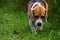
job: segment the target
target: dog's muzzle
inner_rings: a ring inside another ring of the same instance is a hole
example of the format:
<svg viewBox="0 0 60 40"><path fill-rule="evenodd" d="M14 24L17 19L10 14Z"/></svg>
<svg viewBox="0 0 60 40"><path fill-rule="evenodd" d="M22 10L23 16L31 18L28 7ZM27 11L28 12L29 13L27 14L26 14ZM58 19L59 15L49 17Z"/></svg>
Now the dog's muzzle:
<svg viewBox="0 0 60 40"><path fill-rule="evenodd" d="M41 19L40 19L36 20L36 21L35 25L39 27L40 25L41 27L43 23Z"/></svg>

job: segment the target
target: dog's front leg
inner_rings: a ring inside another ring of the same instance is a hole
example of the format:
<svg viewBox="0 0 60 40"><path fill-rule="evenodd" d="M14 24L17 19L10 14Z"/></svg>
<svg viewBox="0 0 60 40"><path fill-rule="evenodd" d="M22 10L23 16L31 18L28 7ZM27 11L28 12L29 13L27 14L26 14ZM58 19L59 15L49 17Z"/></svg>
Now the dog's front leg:
<svg viewBox="0 0 60 40"><path fill-rule="evenodd" d="M31 19L29 19L29 23L32 31L35 35L37 33L35 28L33 24Z"/></svg>

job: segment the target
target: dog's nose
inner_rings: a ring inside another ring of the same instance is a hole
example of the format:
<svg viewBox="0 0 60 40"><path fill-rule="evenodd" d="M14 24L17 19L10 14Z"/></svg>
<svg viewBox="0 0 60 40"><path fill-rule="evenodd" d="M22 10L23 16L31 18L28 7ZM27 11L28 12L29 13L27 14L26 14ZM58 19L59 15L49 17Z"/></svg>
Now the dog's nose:
<svg viewBox="0 0 60 40"><path fill-rule="evenodd" d="M42 25L39 21L39 23L37 23L37 26L41 26Z"/></svg>

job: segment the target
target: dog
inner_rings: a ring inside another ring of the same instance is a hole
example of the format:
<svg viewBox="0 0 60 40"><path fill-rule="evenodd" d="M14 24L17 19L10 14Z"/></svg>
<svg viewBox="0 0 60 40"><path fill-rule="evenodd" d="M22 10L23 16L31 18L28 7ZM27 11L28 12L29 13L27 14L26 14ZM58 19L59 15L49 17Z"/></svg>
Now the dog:
<svg viewBox="0 0 60 40"><path fill-rule="evenodd" d="M29 22L32 32L34 32L36 34L38 30L43 30L43 26L44 22L47 22L48 14L47 15L48 11L48 5L46 1L44 0L31 0L28 4L28 14Z"/></svg>

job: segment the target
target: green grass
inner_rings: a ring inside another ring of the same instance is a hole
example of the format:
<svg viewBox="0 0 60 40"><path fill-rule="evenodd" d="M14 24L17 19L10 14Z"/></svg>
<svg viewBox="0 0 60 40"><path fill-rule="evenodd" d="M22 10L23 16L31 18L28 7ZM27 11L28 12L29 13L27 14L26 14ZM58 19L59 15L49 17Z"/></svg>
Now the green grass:
<svg viewBox="0 0 60 40"><path fill-rule="evenodd" d="M29 26L27 13L26 13L22 11L14 11L13 8L9 7L5 7L7 6L0 8L0 40L60 40L60 16L55 14L50 14L49 12L49 15L48 22L44 24L44 27L43 31L39 31L37 35L32 34L31 31L30 27Z"/></svg>

